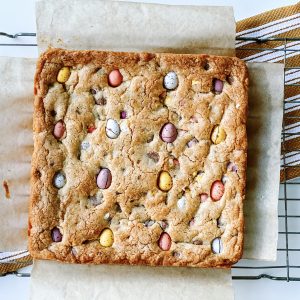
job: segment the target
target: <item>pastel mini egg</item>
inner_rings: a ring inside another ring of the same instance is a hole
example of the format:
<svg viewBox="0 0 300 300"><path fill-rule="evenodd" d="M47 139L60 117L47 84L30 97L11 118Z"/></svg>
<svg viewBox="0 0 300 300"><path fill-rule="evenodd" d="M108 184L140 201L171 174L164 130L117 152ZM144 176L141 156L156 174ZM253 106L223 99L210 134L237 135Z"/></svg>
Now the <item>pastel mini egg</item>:
<svg viewBox="0 0 300 300"><path fill-rule="evenodd" d="M214 239L211 244L212 252L215 254L219 254L223 251L223 247L222 242L220 237L218 237Z"/></svg>
<svg viewBox="0 0 300 300"><path fill-rule="evenodd" d="M167 73L164 78L164 87L169 90L173 90L177 88L178 84L178 78L176 73L172 71L172 72Z"/></svg>
<svg viewBox="0 0 300 300"><path fill-rule="evenodd" d="M110 228L106 228L101 232L100 237L100 244L104 247L111 247L114 241L114 238L112 230Z"/></svg>
<svg viewBox="0 0 300 300"><path fill-rule="evenodd" d="M53 181L53 185L57 188L59 189L63 187L66 183L66 179L65 175L61 172L57 172L54 176Z"/></svg>
<svg viewBox="0 0 300 300"><path fill-rule="evenodd" d="M169 143L171 143L175 141L177 137L178 133L176 127L171 123L168 123L164 124L160 132L160 136L163 141Z"/></svg>
<svg viewBox="0 0 300 300"><path fill-rule="evenodd" d="M116 120L112 119L108 119L107 121L106 128L106 134L109 138L114 139L116 139L120 134L120 127Z"/></svg>

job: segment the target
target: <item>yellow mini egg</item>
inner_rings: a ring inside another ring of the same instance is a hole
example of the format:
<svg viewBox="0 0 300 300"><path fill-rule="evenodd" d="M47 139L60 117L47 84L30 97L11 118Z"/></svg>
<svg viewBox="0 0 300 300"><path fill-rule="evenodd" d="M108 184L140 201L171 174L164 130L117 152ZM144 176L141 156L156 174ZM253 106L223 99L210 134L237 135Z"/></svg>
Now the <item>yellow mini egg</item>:
<svg viewBox="0 0 300 300"><path fill-rule="evenodd" d="M61 83L65 83L69 78L71 73L69 67L64 67L60 69L57 76L57 81Z"/></svg>
<svg viewBox="0 0 300 300"><path fill-rule="evenodd" d="M164 105L168 105L167 106L171 104L171 100L172 100L170 95L167 95L164 102L166 104Z"/></svg>
<svg viewBox="0 0 300 300"><path fill-rule="evenodd" d="M159 174L158 183L158 187L163 191L169 191L172 187L172 179L170 175L167 171L163 171Z"/></svg>
<svg viewBox="0 0 300 300"><path fill-rule="evenodd" d="M100 237L100 244L104 247L111 247L114 241L114 238L112 230L108 228L106 228L101 232Z"/></svg>
<svg viewBox="0 0 300 300"><path fill-rule="evenodd" d="M226 133L224 129L218 125L216 125L213 129L211 135L211 139L214 144L218 144L222 142L226 139Z"/></svg>

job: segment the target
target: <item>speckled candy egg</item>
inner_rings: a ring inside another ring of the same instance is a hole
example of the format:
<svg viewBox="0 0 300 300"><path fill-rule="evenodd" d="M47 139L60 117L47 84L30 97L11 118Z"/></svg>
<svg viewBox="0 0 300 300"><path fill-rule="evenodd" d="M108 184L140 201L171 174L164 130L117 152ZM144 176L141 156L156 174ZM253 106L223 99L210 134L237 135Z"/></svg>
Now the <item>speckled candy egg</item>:
<svg viewBox="0 0 300 300"><path fill-rule="evenodd" d="M220 237L216 237L218 238L215 238L212 242L211 246L212 250L213 253L218 254L222 252L223 251L223 247L222 242Z"/></svg>
<svg viewBox="0 0 300 300"><path fill-rule="evenodd" d="M178 84L178 78L176 73L172 71L172 72L167 73L165 77L164 78L164 87L169 90L173 90L177 88Z"/></svg>
<svg viewBox="0 0 300 300"><path fill-rule="evenodd" d="M116 139L120 134L120 128L118 122L113 119L108 119L106 126L106 134L109 138L114 139Z"/></svg>
<svg viewBox="0 0 300 300"><path fill-rule="evenodd" d="M170 175L167 171L161 171L158 178L158 185L159 189L165 192L169 191L172 187L173 183L172 181L172 177Z"/></svg>
<svg viewBox="0 0 300 300"><path fill-rule="evenodd" d="M167 232L163 232L160 236L159 240L158 241L158 246L159 246L161 250L166 251L168 251L171 247L172 241L170 236Z"/></svg>
<svg viewBox="0 0 300 300"><path fill-rule="evenodd" d="M65 175L61 172L57 172L54 176L53 181L53 185L57 188L59 189L63 187L66 183L66 179Z"/></svg>
<svg viewBox="0 0 300 300"><path fill-rule="evenodd" d="M54 127L53 134L55 138L59 140L63 138L65 136L66 128L64 122L61 120L57 122Z"/></svg>
<svg viewBox="0 0 300 300"><path fill-rule="evenodd" d="M100 241L101 246L106 247L111 247L113 244L114 240L114 236L112 230L110 228L106 228L101 232L99 241Z"/></svg>
<svg viewBox="0 0 300 300"><path fill-rule="evenodd" d="M104 169L101 169L97 177L97 186L101 189L106 189L110 187L112 180L112 176L110 170L106 168L102 168Z"/></svg>
<svg viewBox="0 0 300 300"><path fill-rule="evenodd" d="M174 142L176 140L178 133L176 127L171 123L166 123L162 128L160 134L161 139L165 142L170 143Z"/></svg>
<svg viewBox="0 0 300 300"><path fill-rule="evenodd" d="M225 188L223 182L219 180L215 180L217 181L214 181L211 187L211 189L210 194L213 201L219 201L222 197L225 191Z"/></svg>

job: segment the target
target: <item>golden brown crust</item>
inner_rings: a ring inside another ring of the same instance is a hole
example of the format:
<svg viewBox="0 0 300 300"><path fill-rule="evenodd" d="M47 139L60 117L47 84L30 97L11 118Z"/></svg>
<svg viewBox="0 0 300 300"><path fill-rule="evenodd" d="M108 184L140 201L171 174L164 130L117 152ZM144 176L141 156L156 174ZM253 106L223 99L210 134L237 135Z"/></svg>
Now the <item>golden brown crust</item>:
<svg viewBox="0 0 300 300"><path fill-rule="evenodd" d="M97 51L68 51L60 49L52 49L42 54L38 62L34 85L35 96L34 107L34 152L32 162L31 191L29 226L29 249L33 258L52 259L76 263L104 263L210 267L229 267L241 258L243 245L243 204L245 193L247 144L246 129L248 76L245 64L237 58L200 55L159 54L141 53L120 53ZM209 200L201 204L199 194L210 193L210 187L215 180L221 180L226 179L225 192L220 201ZM159 130L166 122L171 122L177 127L179 135L173 144L167 144L159 138ZM110 188L100 191L96 183L96 177L101 167L109 168L113 178ZM168 171L173 179L173 188L167 193L157 189L157 176L162 169ZM121 134L116 140L109 139L105 133L105 125L108 118L113 118L120 124ZM163 87L163 76L170 71L176 72L179 80L179 88L170 92ZM108 87L107 74L117 68L123 74L123 83L117 88ZM102 230L108 227L115 233L112 247L102 247L99 242L99 236ZM226 140L215 146L210 139L213 127L220 124L226 133ZM52 134L55 122L65 120L67 135L62 141L57 141ZM53 186L53 175L61 169L66 175L67 183L60 191ZM171 236L172 242L170 251L162 251L157 244L163 230ZM57 73L64 66L71 67L71 76L64 85L56 81ZM99 88L107 101L105 105L96 105L90 88ZM224 250L219 254L214 254L211 249L211 241L217 237L221 237ZM224 80L223 92L219 95L212 92L213 78ZM51 238L51 230L57 226L63 234L63 241L55 243ZM87 197L97 194L103 196L102 204L94 206ZM187 206L181 211L177 206L177 201L183 191ZM190 149L186 144L195 136L199 142ZM91 146L86 150L80 150L82 140L88 141ZM233 162L237 168L237 173L226 169L229 162ZM120 119L120 110L126 110L128 117L124 120ZM97 129L92 133L88 133L86 128L93 124ZM203 172L201 177L194 177L195 172ZM103 218L108 212L111 216L107 221Z"/></svg>

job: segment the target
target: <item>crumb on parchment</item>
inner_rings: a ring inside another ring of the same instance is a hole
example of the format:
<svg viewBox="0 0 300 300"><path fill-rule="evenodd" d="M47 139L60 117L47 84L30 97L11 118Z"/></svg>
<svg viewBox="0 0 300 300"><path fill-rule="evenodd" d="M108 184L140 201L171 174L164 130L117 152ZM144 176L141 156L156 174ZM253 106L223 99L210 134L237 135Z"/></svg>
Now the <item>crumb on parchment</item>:
<svg viewBox="0 0 300 300"><path fill-rule="evenodd" d="M2 186L3 184L3 186L5 193L5 197L8 199L10 199L10 192L8 182L5 180L4 179Z"/></svg>

